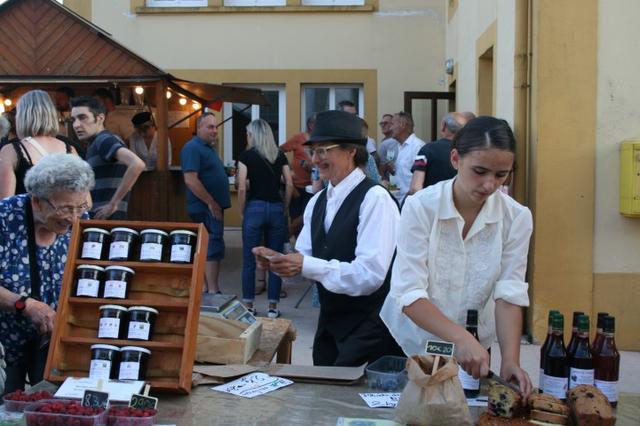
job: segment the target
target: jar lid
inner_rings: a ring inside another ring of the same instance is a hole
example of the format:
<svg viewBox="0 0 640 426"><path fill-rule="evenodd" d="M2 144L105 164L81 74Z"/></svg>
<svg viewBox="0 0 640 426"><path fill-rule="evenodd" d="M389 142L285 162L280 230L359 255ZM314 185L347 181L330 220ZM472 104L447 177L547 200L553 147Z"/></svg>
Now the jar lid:
<svg viewBox="0 0 640 426"><path fill-rule="evenodd" d="M111 234L113 234L115 232L125 232L132 233L136 235L138 235L138 232L132 229L124 227L116 227L118 228L114 228L111 230Z"/></svg>
<svg viewBox="0 0 640 426"><path fill-rule="evenodd" d="M141 235L149 233L160 234L166 237L167 235L168 237L168 233L164 231L156 229L145 229L140 232Z"/></svg>
<svg viewBox="0 0 640 426"><path fill-rule="evenodd" d="M105 344L93 344L95 345L91 345L91 350L96 349L100 349L111 350L120 351L120 348L116 346Z"/></svg>
<svg viewBox="0 0 640 426"><path fill-rule="evenodd" d="M150 350L143 347L133 346L125 346L120 349L122 351L120 352L131 351L136 351L146 353L150 355L151 353L151 351Z"/></svg>
<svg viewBox="0 0 640 426"><path fill-rule="evenodd" d="M179 234L183 234L185 235L196 236L197 238L197 234L191 231L185 230L175 230L170 233L170 235Z"/></svg>
<svg viewBox="0 0 640 426"><path fill-rule="evenodd" d="M96 232L104 234L109 235L109 231L99 228L87 228L83 230L83 234L89 232Z"/></svg>
<svg viewBox="0 0 640 426"><path fill-rule="evenodd" d="M132 274L135 274L134 270L130 268L122 266L109 266L105 268L105 271L114 270L118 270L128 272Z"/></svg>
<svg viewBox="0 0 640 426"><path fill-rule="evenodd" d="M104 272L104 268L94 265L79 265L76 269L80 270L81 269L91 269L96 270L102 272Z"/></svg>
<svg viewBox="0 0 640 426"><path fill-rule="evenodd" d="M144 306L133 306L128 309L130 311L138 310L136 311L142 311L149 312L153 313L157 315L159 314L159 311L153 308Z"/></svg>
<svg viewBox="0 0 640 426"><path fill-rule="evenodd" d="M127 308L124 307L119 305L103 305L99 307L99 310L107 309L111 309L123 311L127 312Z"/></svg>

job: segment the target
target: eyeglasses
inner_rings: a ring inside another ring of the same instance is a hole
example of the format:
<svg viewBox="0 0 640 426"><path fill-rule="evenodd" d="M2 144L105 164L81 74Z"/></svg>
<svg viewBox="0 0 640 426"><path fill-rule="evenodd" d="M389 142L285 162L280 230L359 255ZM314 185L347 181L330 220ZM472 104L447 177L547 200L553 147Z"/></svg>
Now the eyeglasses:
<svg viewBox="0 0 640 426"><path fill-rule="evenodd" d="M57 206L53 204L50 200L44 199L51 207L58 216L67 216L74 215L81 216L89 210L90 206L86 203L79 206Z"/></svg>
<svg viewBox="0 0 640 426"><path fill-rule="evenodd" d="M341 146L337 144L333 144L335 145L330 145L325 147L321 147L313 148L310 151L312 157L314 154L319 157L322 157L326 156L328 151L335 148Z"/></svg>

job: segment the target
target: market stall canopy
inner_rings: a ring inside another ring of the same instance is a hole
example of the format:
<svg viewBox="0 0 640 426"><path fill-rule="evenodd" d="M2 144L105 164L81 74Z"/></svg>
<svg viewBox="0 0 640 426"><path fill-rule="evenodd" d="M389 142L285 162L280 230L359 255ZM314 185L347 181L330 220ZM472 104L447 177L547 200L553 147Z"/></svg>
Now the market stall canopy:
<svg viewBox="0 0 640 426"><path fill-rule="evenodd" d="M111 35L54 0L9 0L0 5L0 91L7 91L19 86L38 84L102 84L123 83L138 84L166 79L169 86L186 95L207 104L214 102L237 102L267 105L268 102L260 90L185 81L177 78L137 55L114 40Z"/></svg>

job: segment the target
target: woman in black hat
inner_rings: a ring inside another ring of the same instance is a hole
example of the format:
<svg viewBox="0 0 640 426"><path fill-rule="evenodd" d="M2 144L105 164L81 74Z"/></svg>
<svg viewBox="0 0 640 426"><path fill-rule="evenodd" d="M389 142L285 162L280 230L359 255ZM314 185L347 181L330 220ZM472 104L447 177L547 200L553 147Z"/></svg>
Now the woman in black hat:
<svg viewBox="0 0 640 426"><path fill-rule="evenodd" d="M304 225L296 244L297 253L282 255L263 247L253 249L261 266L285 277L301 274L306 278L316 281L319 292L321 306L317 332L314 339L313 360L315 365L355 366L374 361L385 354L403 354L379 317L379 311L389 290L388 274L395 249L395 227L399 217L399 209L392 197L386 190L366 177L361 168L367 164L366 139L362 137L362 120L357 116L341 111L325 111L317 115L316 125L307 144L311 146L313 163L319 170L320 178L329 181L328 187L315 195L308 204L304 213Z"/></svg>

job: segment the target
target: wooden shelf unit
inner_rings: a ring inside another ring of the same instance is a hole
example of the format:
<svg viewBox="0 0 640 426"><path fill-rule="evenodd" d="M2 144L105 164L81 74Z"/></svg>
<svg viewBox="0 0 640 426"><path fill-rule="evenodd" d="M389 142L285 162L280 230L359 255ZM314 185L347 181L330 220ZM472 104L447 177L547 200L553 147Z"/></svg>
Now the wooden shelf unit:
<svg viewBox="0 0 640 426"><path fill-rule="evenodd" d="M121 346L129 345L146 347L152 351L146 380L154 390L182 393L190 393L200 310L200 304L209 235L202 224L185 223L87 220L76 222L73 227L58 306L56 322L50 345L44 377L53 382L62 382L68 377L88 377L91 356L90 346L99 343ZM145 229L159 229L168 233L179 229L193 231L198 234L193 264L179 264L160 262L135 262L81 259L82 243L82 231L90 226L109 230L118 227L126 227L139 231ZM106 304L113 304L127 307L140 305L152 307L159 311L152 341L101 339L97 338L99 319L99 307ZM76 268L80 265L125 266L134 270L128 299L74 297L76 287Z"/></svg>

